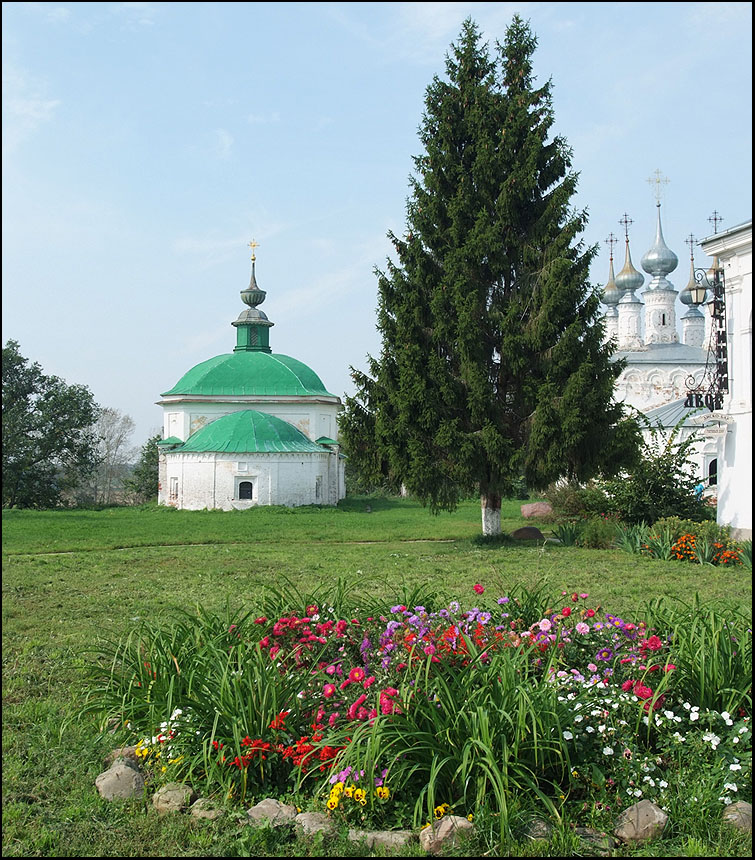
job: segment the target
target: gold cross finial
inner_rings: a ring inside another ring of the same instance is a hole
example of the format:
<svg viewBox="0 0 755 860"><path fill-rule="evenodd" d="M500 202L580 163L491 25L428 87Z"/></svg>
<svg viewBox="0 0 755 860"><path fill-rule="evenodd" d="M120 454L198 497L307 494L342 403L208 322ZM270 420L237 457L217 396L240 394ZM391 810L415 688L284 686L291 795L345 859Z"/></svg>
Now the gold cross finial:
<svg viewBox="0 0 755 860"><path fill-rule="evenodd" d="M256 260L255 249L260 245L253 239L248 243L248 247L250 247L252 251L251 261L255 261Z"/></svg>
<svg viewBox="0 0 755 860"><path fill-rule="evenodd" d="M609 252L611 262L613 259L613 247L618 241L612 232L610 232L608 237L604 240L607 245L609 245L610 252Z"/></svg>
<svg viewBox="0 0 755 860"><path fill-rule="evenodd" d="M646 181L650 184L655 186L653 193L657 203L660 204L663 191L662 186L669 184L670 180L667 178L662 176L660 169L656 169L652 175Z"/></svg>
<svg viewBox="0 0 755 860"><path fill-rule="evenodd" d="M691 259L694 260L694 247L696 240L693 234L691 232L685 242L690 248Z"/></svg>
<svg viewBox="0 0 755 860"><path fill-rule="evenodd" d="M624 227L625 235L625 239L628 244L628 230L629 226L634 222L625 212L624 214L618 223Z"/></svg>

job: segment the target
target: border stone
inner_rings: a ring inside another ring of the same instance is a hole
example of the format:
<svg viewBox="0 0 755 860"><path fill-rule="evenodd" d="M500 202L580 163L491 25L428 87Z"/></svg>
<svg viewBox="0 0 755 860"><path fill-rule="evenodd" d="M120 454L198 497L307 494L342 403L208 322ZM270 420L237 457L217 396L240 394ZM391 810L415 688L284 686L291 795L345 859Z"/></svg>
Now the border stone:
<svg viewBox="0 0 755 860"><path fill-rule="evenodd" d="M530 526L525 526L515 530L511 535L512 538L518 540L532 540L545 541L545 537L538 527Z"/></svg>
<svg viewBox="0 0 755 860"><path fill-rule="evenodd" d="M216 820L225 814L223 810L216 807L210 798L200 797L192 805L189 811L192 816L199 819Z"/></svg>
<svg viewBox="0 0 755 860"><path fill-rule="evenodd" d="M247 811L247 823L251 825L257 825L268 822L273 826L280 826L293 822L297 814L296 806L284 804L272 798L265 798Z"/></svg>
<svg viewBox="0 0 755 860"><path fill-rule="evenodd" d="M457 846L461 836L470 834L474 829L474 825L467 819L459 816L447 815L421 831L419 837L421 847L428 853L437 854L444 849Z"/></svg>
<svg viewBox="0 0 755 860"><path fill-rule="evenodd" d="M397 850L405 847L417 837L412 831L403 830L391 831L365 831L354 829L349 829L348 836L349 841L358 843L363 842L368 850L372 850L376 848L380 848L388 850Z"/></svg>
<svg viewBox="0 0 755 860"><path fill-rule="evenodd" d="M745 801L739 801L727 806L724 810L722 816L725 821L737 829L747 833L752 833L752 804Z"/></svg>
<svg viewBox="0 0 755 860"><path fill-rule="evenodd" d="M160 788L153 796L153 805L160 815L172 812L180 812L190 805L196 797L196 793L191 786L183 783L170 782Z"/></svg>
<svg viewBox="0 0 755 860"><path fill-rule="evenodd" d="M303 812L296 815L294 819L295 825L306 834L311 835L321 832L328 834L334 832L334 826L331 820L326 814L317 812Z"/></svg>
<svg viewBox="0 0 755 860"><path fill-rule="evenodd" d="M95 785L101 797L108 801L128 799L142 796L145 784L143 776L136 770L124 761L117 761L106 771L98 775L95 780Z"/></svg>
<svg viewBox="0 0 755 860"><path fill-rule="evenodd" d="M659 807L650 800L645 799L625 809L618 818L614 834L618 839L625 843L640 843L649 841L660 836L665 828L668 821L668 815Z"/></svg>

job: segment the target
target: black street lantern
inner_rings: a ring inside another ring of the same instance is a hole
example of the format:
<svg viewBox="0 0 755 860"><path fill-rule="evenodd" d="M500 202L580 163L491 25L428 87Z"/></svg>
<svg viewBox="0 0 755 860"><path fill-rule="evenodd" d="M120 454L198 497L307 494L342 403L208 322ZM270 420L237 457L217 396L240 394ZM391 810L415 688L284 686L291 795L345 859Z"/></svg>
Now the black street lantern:
<svg viewBox="0 0 755 860"><path fill-rule="evenodd" d="M713 295L709 305L713 321L708 348L706 363L702 377L698 380L693 376L688 377L686 382L688 394L683 406L690 408L701 408L705 405L711 412L723 408L724 395L728 392L728 347L726 325L726 310L724 273L716 257L712 266L707 272L701 269L694 269L694 283L688 287L692 304L701 306L705 301L709 289Z"/></svg>

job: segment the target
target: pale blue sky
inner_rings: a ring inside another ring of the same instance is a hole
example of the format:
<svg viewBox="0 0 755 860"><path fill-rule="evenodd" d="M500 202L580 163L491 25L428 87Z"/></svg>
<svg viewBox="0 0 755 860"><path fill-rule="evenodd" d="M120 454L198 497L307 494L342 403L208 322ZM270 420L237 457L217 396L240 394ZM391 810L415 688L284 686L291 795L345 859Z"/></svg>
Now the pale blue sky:
<svg viewBox="0 0 755 860"><path fill-rule="evenodd" d="M670 180L663 197L664 235L681 262L670 280L681 290L688 278L687 234L701 238L713 231L707 219L717 209L726 229L751 218L751 3L15 3L3 3L3 340L16 339L24 355L70 383L88 384L100 404L123 410L137 421L136 445L162 424L156 400L196 363L234 348L235 331L230 324L243 307L238 294L249 282L249 239L257 239L257 281L268 294L263 308L273 322L271 347L308 363L334 394L353 393L348 365L366 369L365 354L378 352L375 266L385 267L388 229L403 233L411 156L422 153L417 134L426 88L434 74L445 75L444 56L466 16L474 18L488 41L501 40L514 13L529 20L540 44L534 58L537 80L554 80L555 132L568 138L581 179L575 204L591 212L585 242L602 244L591 278L603 284L609 265L604 241L626 211L634 221L629 233L635 265L654 240L655 205L648 179L657 168Z"/></svg>

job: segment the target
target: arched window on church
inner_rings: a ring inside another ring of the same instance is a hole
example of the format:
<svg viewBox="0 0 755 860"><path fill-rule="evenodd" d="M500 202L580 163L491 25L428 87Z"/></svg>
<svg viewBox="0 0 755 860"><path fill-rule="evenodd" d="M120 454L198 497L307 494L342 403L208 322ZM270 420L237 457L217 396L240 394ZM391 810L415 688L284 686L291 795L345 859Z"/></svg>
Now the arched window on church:
<svg viewBox="0 0 755 860"><path fill-rule="evenodd" d="M253 483L250 481L243 481L239 483L238 490L238 498L241 500L252 500L253 496Z"/></svg>
<svg viewBox="0 0 755 860"><path fill-rule="evenodd" d="M713 486L717 485L717 457L709 462L708 471L708 485Z"/></svg>

